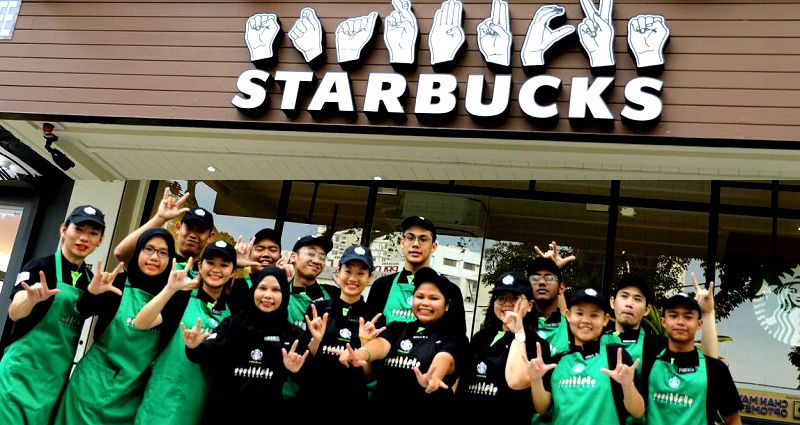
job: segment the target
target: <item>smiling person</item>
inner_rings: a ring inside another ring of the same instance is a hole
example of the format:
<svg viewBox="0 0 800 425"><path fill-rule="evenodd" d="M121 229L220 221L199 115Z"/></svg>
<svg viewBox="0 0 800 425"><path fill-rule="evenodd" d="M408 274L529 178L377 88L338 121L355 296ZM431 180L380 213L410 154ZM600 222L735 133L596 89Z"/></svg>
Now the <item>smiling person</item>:
<svg viewBox="0 0 800 425"><path fill-rule="evenodd" d="M102 242L105 226L103 212L90 205L83 205L74 209L59 228L61 241L58 248L53 255L33 259L23 266L11 291L11 303L8 314L11 330L3 344L5 348L0 368L0 424L43 424L49 422L59 396L65 385L77 350L82 324L91 314L77 311L75 305L80 295L86 291L93 278L84 261ZM47 347L48 355L42 356L42 347Z"/></svg>
<svg viewBox="0 0 800 425"><path fill-rule="evenodd" d="M237 250L237 268L249 267L249 273L242 278L234 278L228 295L229 305L233 313L244 310L251 303L250 292L257 274L266 267L275 266L281 261L281 255L280 234L273 229L265 228L258 231L248 243L241 243L241 237L236 246Z"/></svg>
<svg viewBox="0 0 800 425"><path fill-rule="evenodd" d="M652 358L645 358L643 369L643 388L647 402L647 423L654 425L714 425L718 411L727 425L738 425L742 424L739 412L743 407L738 391L727 367L722 361L706 355L695 347L695 335L705 319L701 319L701 306L689 295L681 293L668 298L663 307L662 323L667 333L668 346Z"/></svg>
<svg viewBox="0 0 800 425"><path fill-rule="evenodd" d="M131 323L136 315L167 283L170 272L169 265L175 253L173 237L166 229L156 228L143 232L124 273L118 275L121 265L108 277L106 285L114 285L118 291L95 294L92 281L87 292L81 295L77 305L85 311L99 315L94 330L94 342L75 368L62 399L55 424L98 423L132 424L144 392L148 368L177 328L177 321L162 324L151 330L137 330Z"/></svg>
<svg viewBox="0 0 800 425"><path fill-rule="evenodd" d="M211 378L211 388L203 420L204 424L215 424L229 423L234 416L237 423L261 423L268 417L281 417L282 407L282 387L289 376L299 374L309 353L307 348L308 340L305 331L287 321L290 290L284 271L276 267L269 267L260 271L256 278L258 283L251 288L252 302L248 309L224 320L212 333L202 330L200 323L192 328L184 328L183 336L187 358L209 370Z"/></svg>
<svg viewBox="0 0 800 425"><path fill-rule="evenodd" d="M325 236L314 237L309 235L300 238L295 244L289 260L294 266L295 271L294 278L291 283L291 297L288 304L288 319L291 323L304 329L306 328L305 317L306 311L313 302L338 298L339 288L329 285L319 284L316 280L324 269L327 257L327 253L331 251L333 243L329 237Z"/></svg>
<svg viewBox="0 0 800 425"><path fill-rule="evenodd" d="M429 267L423 267L415 272L412 310L416 320L410 323L399 321L389 324L386 330L356 350L349 345L338 360L344 365L362 367L372 361L382 361L376 371L377 383L373 398L375 410L383 422L404 422L409 418L393 416L400 405L412 407L426 413L426 421L433 423L453 414L450 410L454 397L453 388L461 368L468 342L465 335L449 322L464 322L464 317L455 315L450 310L454 297L460 296L460 292L454 292L452 283Z"/></svg>
<svg viewBox="0 0 800 425"><path fill-rule="evenodd" d="M231 314L224 295L224 287L232 278L236 262L236 252L233 246L224 241L217 241L207 245L200 258L199 275L190 281L186 278L194 262L190 257L185 269L181 269L175 264L168 283L161 292L148 303L133 320L133 326L139 329L151 329L174 316L174 312L178 312L177 319L182 325L195 326L198 322L203 329L213 329ZM145 390L144 397L136 416L135 424L196 424L200 422L208 390L208 376L202 368L187 359L184 348L183 332L179 329L172 331L167 346L154 362L150 379Z"/></svg>
<svg viewBox="0 0 800 425"><path fill-rule="evenodd" d="M641 360L633 361L620 345L606 343L601 337L603 329L609 320L608 303L596 290L590 288L578 291L570 301L567 315L569 326L574 338L569 351L556 357L554 363L546 363L543 358L541 345L537 343L537 356L528 363L528 373L531 384L534 407L538 413L543 414L552 406L552 424L559 425L625 424L628 415L638 418L642 417L645 411L644 401L637 389L634 380L635 370Z"/></svg>

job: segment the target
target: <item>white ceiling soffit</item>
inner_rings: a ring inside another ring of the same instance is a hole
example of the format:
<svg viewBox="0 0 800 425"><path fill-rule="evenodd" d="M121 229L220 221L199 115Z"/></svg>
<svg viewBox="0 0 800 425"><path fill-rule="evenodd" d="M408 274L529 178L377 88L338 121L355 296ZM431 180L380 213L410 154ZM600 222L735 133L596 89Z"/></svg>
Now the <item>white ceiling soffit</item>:
<svg viewBox="0 0 800 425"><path fill-rule="evenodd" d="M168 179L267 180L317 179L354 180L380 178L398 180L542 180L673 179L800 179L800 151L678 146L650 146L629 144L407 136L169 127L71 123L61 122L56 147L72 158L77 165L66 173L73 179L130 180ZM0 121L1 125L48 160L40 123L29 121Z"/></svg>

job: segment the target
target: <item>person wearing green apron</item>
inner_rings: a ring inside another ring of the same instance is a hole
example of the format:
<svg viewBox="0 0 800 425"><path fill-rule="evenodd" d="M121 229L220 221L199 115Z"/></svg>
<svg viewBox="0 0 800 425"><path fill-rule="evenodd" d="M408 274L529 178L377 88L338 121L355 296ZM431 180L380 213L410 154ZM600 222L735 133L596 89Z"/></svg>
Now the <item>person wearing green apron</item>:
<svg viewBox="0 0 800 425"><path fill-rule="evenodd" d="M145 328L160 321L164 309L174 304L181 313L180 322L182 326L196 326L199 322L202 329L213 329L230 315L223 289L230 280L235 269L236 253L233 246L224 241L216 241L206 247L201 257L198 277L188 281L188 272L191 268L192 258L185 269L174 271L168 285L136 317L134 323L136 327ZM152 365L152 374L146 386L143 399L136 415L135 424L170 424L193 425L200 423L208 392L209 381L208 372L186 358L181 328L170 332L168 344Z"/></svg>
<svg viewBox="0 0 800 425"><path fill-rule="evenodd" d="M281 240L280 233L270 228L265 228L258 231L248 243L243 243L240 236L235 247L237 251L237 269L249 268L248 273L243 277L234 279L226 292L228 304L233 314L247 308L250 302L249 298L251 289L258 272L267 267L278 265L281 260Z"/></svg>
<svg viewBox="0 0 800 425"><path fill-rule="evenodd" d="M102 241L105 226L103 212L90 205L83 205L74 209L60 228L61 244L54 254L29 261L21 268L11 292L12 301L9 308L7 326L11 330L1 344L5 347L0 364L0 412L0 424L49 424L58 399L66 384L77 349L83 321L91 315L75 308L78 298L89 286L93 278L84 261ZM108 283L101 285L101 277L107 277L111 274L99 276L93 291L110 290Z"/></svg>
<svg viewBox="0 0 800 425"><path fill-rule="evenodd" d="M559 309L558 303L559 297L564 295L565 285L560 268L556 262L551 258L540 256L529 262L527 266L527 272L532 289L536 306L542 315L538 320L538 335L548 343L551 356L568 351L570 342L569 327L566 317Z"/></svg>
<svg viewBox="0 0 800 425"><path fill-rule="evenodd" d="M185 264L189 258L198 258L209 241L215 237L213 213L203 208L188 208L183 206L192 194L188 192L176 199L172 194L169 187L165 187L163 196L156 213L151 219L123 239L114 250L114 257L121 262L125 262L129 260L139 238L145 230L153 228L162 228L169 221L182 215L180 221L175 224L175 234L176 256L177 262ZM193 279L197 274L197 269L191 269L189 276ZM200 266L196 262L195 267Z"/></svg>
<svg viewBox="0 0 800 425"><path fill-rule="evenodd" d="M727 425L741 425L741 420L739 412L743 407L738 391L727 367L722 361L707 355L701 350L695 347L695 332L702 327L701 306L692 296L682 293L673 296L664 302L662 321L668 336L668 345L657 354L649 358L645 358L642 387L647 400L646 419L648 425L714 425L718 411Z"/></svg>
<svg viewBox="0 0 800 425"><path fill-rule="evenodd" d="M135 316L146 303L167 284L170 273L169 264L174 255L174 240L166 229L147 229L140 237L133 255L127 265L126 272L113 279L114 286L122 290L122 297L109 293L96 295L92 292L82 294L79 304L85 305L90 312L99 316L94 331L94 342L76 366L58 409L55 424L97 423L132 424L141 400L146 380L146 371L160 350L160 332L167 324L148 330L137 330L132 323Z"/></svg>
<svg viewBox="0 0 800 425"><path fill-rule="evenodd" d="M558 355L555 363L545 363L542 357L542 347L537 343L537 356L527 364L534 405L537 412L542 414L552 407L552 424L559 425L625 424L628 415L639 418L645 414L644 401L635 384L635 370L641 360L633 361L620 345L606 343L601 337L603 328L610 319L608 302L595 289L587 288L577 292L570 301L567 315L574 342L568 352Z"/></svg>

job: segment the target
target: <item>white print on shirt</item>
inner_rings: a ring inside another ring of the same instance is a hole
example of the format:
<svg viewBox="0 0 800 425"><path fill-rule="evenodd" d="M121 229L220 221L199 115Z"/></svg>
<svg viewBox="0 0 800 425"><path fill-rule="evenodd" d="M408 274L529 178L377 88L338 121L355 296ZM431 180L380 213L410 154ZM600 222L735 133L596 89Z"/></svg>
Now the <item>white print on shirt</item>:
<svg viewBox="0 0 800 425"><path fill-rule="evenodd" d="M217 333L213 333L211 334L205 339L210 340L215 339L217 337Z"/></svg>
<svg viewBox="0 0 800 425"><path fill-rule="evenodd" d="M343 328L339 330L339 335L343 338L347 340L351 339L352 333L349 329L345 328Z"/></svg>
<svg viewBox="0 0 800 425"><path fill-rule="evenodd" d="M688 408L692 406L694 400L688 396L684 394L668 393L654 393L652 397L658 403L664 405L669 405L684 408Z"/></svg>
<svg viewBox="0 0 800 425"><path fill-rule="evenodd" d="M251 359L255 361L260 361L263 357L263 352L257 348L253 350L252 350L250 354L251 354Z"/></svg>
<svg viewBox="0 0 800 425"><path fill-rule="evenodd" d="M344 352L346 347L344 346L332 346L326 345L322 347L323 353L324 354L330 355L338 357L340 354Z"/></svg>
<svg viewBox="0 0 800 425"><path fill-rule="evenodd" d="M18 285L23 282L27 282L30 278L30 274L28 271L24 271L19 273L16 279L16 281L15 285Z"/></svg>
<svg viewBox="0 0 800 425"><path fill-rule="evenodd" d="M239 377L249 378L266 379L271 379L274 373L275 372L268 368L254 367L250 367L246 368L234 368L234 376Z"/></svg>
<svg viewBox="0 0 800 425"><path fill-rule="evenodd" d="M404 351L408 352L409 351L413 348L413 345L411 341L407 339L404 340L400 342L400 348Z"/></svg>
<svg viewBox="0 0 800 425"><path fill-rule="evenodd" d="M391 367L399 368L404 369L409 369L418 368L421 364L417 359L401 356L397 357L392 357L385 360L385 364Z"/></svg>
<svg viewBox="0 0 800 425"><path fill-rule="evenodd" d="M491 383L477 383L469 386L467 390L468 393L482 395L492 396L496 396L498 388Z"/></svg>
<svg viewBox="0 0 800 425"><path fill-rule="evenodd" d="M589 387L593 388L596 384L596 380L590 376L574 376L566 379L562 379L558 381L558 385L562 387L571 388L585 388Z"/></svg>
<svg viewBox="0 0 800 425"><path fill-rule="evenodd" d="M402 317L406 318L410 318L413 317L413 313L411 309L393 309L392 312L393 315Z"/></svg>

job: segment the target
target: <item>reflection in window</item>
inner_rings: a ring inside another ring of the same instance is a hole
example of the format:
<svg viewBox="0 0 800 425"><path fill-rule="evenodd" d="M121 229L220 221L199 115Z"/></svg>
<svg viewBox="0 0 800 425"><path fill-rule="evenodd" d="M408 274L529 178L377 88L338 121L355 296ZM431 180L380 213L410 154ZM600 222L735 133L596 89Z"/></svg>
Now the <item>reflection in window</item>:
<svg viewBox="0 0 800 425"><path fill-rule="evenodd" d="M0 286L2 286L8 266L22 215L22 209L18 208L0 205Z"/></svg>

